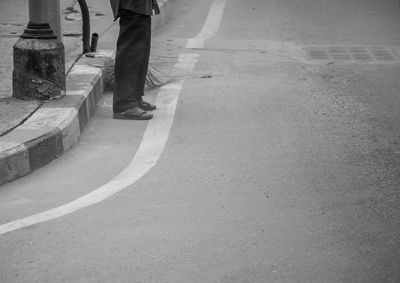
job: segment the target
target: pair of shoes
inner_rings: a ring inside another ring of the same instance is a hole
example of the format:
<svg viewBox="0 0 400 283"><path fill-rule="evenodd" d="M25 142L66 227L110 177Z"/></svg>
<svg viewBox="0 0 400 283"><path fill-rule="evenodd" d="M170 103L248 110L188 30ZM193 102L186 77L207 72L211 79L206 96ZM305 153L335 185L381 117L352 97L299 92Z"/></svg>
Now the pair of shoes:
<svg viewBox="0 0 400 283"><path fill-rule="evenodd" d="M149 120L153 118L153 115L148 113L145 111L144 111L138 107L134 107L130 109L129 109L126 111L119 113L114 113L113 116L114 119L133 120Z"/></svg>
<svg viewBox="0 0 400 283"><path fill-rule="evenodd" d="M143 100L139 100L138 103L138 107L143 110L146 111L152 111L157 109L156 105L150 103Z"/></svg>

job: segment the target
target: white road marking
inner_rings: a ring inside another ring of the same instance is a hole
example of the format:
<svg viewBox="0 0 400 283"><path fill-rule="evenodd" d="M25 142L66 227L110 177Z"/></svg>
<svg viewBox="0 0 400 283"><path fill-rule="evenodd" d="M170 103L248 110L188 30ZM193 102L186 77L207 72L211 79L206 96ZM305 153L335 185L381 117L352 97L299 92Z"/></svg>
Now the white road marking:
<svg viewBox="0 0 400 283"><path fill-rule="evenodd" d="M110 197L136 182L152 168L157 162L166 144L173 121L179 95L183 86L184 80L166 85L161 88L158 94L155 102L159 109L156 116L149 122L138 150L129 165L119 174L108 183L93 191L69 203L47 211L4 224L0 226L0 235L28 226L47 221L66 215L98 203ZM178 71L187 72L191 72L194 68L197 61L198 54L181 54L179 61L175 66Z"/></svg>
<svg viewBox="0 0 400 283"><path fill-rule="evenodd" d="M204 48L204 42L215 35L219 28L223 16L226 0L214 0L207 18L205 23L202 29L199 34L195 37L189 40L185 48Z"/></svg>
<svg viewBox="0 0 400 283"><path fill-rule="evenodd" d="M179 96L186 78L180 80L166 85L161 88L156 98L155 102L158 107L157 115L149 122L138 150L129 165L119 174L106 184L95 190L73 201L50 210L0 225L0 235L7 233L29 226L55 219L62 216L75 212L79 210L96 204L106 199L123 190L133 184L148 172L158 161L163 151L169 136L170 130L172 125ZM192 48L202 46L206 40L215 34L219 27L225 4L225 0L215 0L211 7L208 18L202 30L195 38L188 41L186 48ZM188 73L193 71L198 60L198 54L181 54L178 61L174 67L177 72Z"/></svg>

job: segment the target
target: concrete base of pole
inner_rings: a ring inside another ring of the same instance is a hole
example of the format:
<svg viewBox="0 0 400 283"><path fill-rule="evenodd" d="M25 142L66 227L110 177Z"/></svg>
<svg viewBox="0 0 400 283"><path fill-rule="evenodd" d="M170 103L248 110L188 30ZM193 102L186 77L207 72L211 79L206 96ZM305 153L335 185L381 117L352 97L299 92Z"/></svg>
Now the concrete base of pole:
<svg viewBox="0 0 400 283"><path fill-rule="evenodd" d="M21 38L14 46L14 53L13 57L14 61L13 82L13 97L20 99L25 99L48 100L58 98L65 95L65 64L64 45L56 39L41 39Z"/></svg>

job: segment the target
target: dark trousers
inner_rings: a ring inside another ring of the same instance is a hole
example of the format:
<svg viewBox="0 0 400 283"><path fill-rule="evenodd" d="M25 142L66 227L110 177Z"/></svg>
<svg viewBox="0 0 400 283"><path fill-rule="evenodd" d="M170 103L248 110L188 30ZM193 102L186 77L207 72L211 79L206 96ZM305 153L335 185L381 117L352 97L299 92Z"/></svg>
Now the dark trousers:
<svg viewBox="0 0 400 283"><path fill-rule="evenodd" d="M135 106L144 94L145 81L148 68L150 52L151 38L151 16L135 13L128 10L120 10L120 30L117 42L117 46L115 64L115 88L113 96L113 113L119 113L125 111Z"/></svg>

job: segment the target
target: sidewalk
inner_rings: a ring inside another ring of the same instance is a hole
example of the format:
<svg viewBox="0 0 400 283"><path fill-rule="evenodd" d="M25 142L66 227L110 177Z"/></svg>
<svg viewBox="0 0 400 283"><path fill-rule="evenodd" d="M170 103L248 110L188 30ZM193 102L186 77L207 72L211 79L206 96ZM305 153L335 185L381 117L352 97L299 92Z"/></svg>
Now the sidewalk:
<svg viewBox="0 0 400 283"><path fill-rule="evenodd" d="M0 13L2 20L0 24L0 42L2 58L0 65L0 136L4 135L20 124L35 111L40 107L39 101L23 101L12 98L12 82L13 60L13 47L26 27L26 22L29 18L28 11L28 6L26 1L16 0L11 5L11 1L3 1L0 4ZM61 19L63 28L63 41L65 48L66 58L66 71L68 71L81 53L82 27L80 8L76 0L60 1L62 15ZM108 1L104 0L94 2L89 0L88 3L90 11L92 30L106 30L105 24L110 25L112 16L108 6ZM100 18L104 18L104 21L99 21Z"/></svg>
<svg viewBox="0 0 400 283"><path fill-rule="evenodd" d="M61 99L46 102L42 104L37 101L19 101L11 97L12 89L11 80L12 68L12 46L18 40L18 36L26 26L18 24L9 24L5 30L0 30L0 46L6 49L1 50L4 60L0 65L0 121L0 185L26 175L60 156L77 142L78 138L94 112L97 104L112 73L112 64L115 42L117 36L116 31L118 24L113 22L113 18L108 0L95 1L93 0L87 1L90 10L91 20L91 33L96 32L100 35L98 52L92 56L81 57L81 24L79 6L74 0L69 1L63 1L61 9L64 13L63 26L64 42L66 54L67 88L66 96ZM168 0L158 0L162 14L153 18L153 30L165 24L170 15L167 8ZM2 8L0 3L0 11L8 11ZM6 35L7 31L10 36Z"/></svg>

